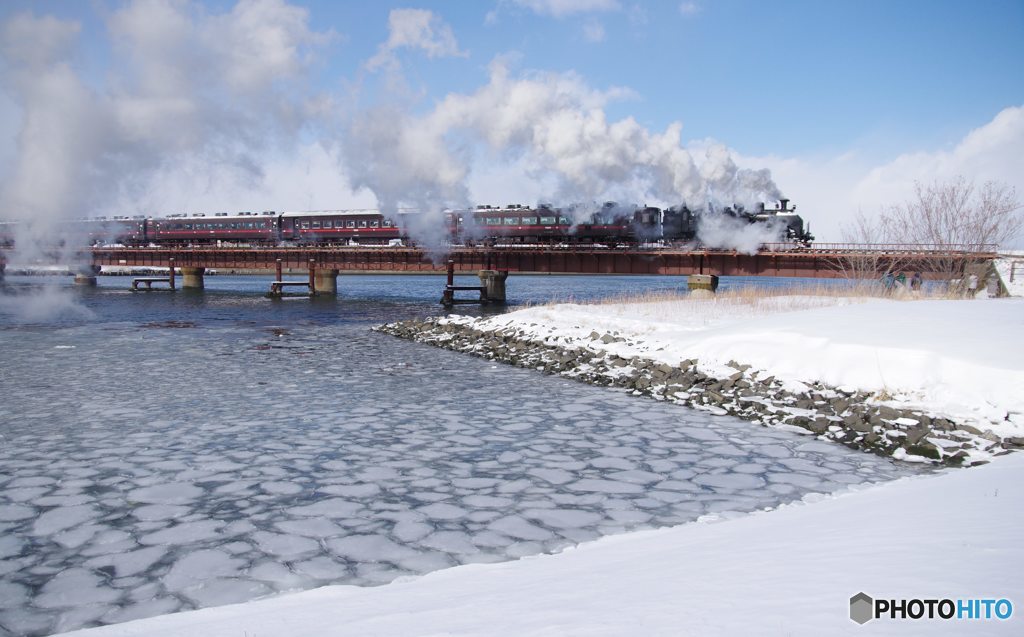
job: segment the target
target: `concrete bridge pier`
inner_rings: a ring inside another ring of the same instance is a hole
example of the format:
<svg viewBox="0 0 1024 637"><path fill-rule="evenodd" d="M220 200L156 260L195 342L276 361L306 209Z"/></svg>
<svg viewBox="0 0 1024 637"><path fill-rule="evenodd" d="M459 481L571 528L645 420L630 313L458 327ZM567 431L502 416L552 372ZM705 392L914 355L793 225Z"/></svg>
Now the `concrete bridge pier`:
<svg viewBox="0 0 1024 637"><path fill-rule="evenodd" d="M320 295L336 295L338 291L337 280L339 270L335 269L321 269L315 269L313 280L315 288L315 294Z"/></svg>
<svg viewBox="0 0 1024 637"><path fill-rule="evenodd" d="M205 267L190 267L184 266L180 268L182 279L182 289L204 289L204 279Z"/></svg>
<svg viewBox="0 0 1024 637"><path fill-rule="evenodd" d="M480 270L478 274L482 285L486 290L487 299L491 302L502 303L506 303L506 291L505 282L508 276L508 271L484 270Z"/></svg>
<svg viewBox="0 0 1024 637"><path fill-rule="evenodd" d="M719 282L719 277L714 275L694 274L688 275L687 282L692 298L709 298L713 296L717 289Z"/></svg>
<svg viewBox="0 0 1024 637"><path fill-rule="evenodd" d="M100 270L99 266L82 266L76 273L74 279L74 285L86 287L95 287L97 284L97 275Z"/></svg>

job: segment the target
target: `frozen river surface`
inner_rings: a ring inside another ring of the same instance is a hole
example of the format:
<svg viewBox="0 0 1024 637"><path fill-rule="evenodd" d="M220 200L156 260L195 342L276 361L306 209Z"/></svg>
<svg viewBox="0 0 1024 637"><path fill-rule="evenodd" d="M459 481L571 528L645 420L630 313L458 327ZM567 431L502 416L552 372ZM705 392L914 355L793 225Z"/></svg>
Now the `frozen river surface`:
<svg viewBox="0 0 1024 637"><path fill-rule="evenodd" d="M352 298L311 305L306 301L271 303L241 285L237 291L209 292L202 297L97 292L78 301L93 309L87 318L31 325L0 321L0 567L0 635L40 635L332 584L374 585L460 564L514 559L633 529L679 524L707 514L758 509L858 483L891 479L912 471L879 458L800 436L491 363L369 332L375 322L435 311L432 298L380 301Z"/></svg>

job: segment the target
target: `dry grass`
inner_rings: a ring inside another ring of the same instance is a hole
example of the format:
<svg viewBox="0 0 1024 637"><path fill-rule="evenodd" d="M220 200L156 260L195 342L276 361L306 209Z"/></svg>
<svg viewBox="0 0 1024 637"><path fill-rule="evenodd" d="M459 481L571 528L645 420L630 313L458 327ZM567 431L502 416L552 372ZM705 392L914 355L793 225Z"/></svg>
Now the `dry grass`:
<svg viewBox="0 0 1024 637"><path fill-rule="evenodd" d="M650 304L685 301L702 302L731 305L749 305L776 304L784 298L793 309L803 306L820 306L823 299L842 299L848 302L858 302L869 299L878 298L906 301L933 299L947 299L960 298L937 285L921 291L911 291L905 288L887 292L879 282L854 282L847 284L817 282L783 286L743 285L721 289L713 296L702 298L694 296L687 290L644 291L619 295L601 299L578 302L583 305ZM550 302L544 305L555 305L575 302L563 300L556 302ZM808 298L809 303L800 303L801 298ZM810 301L818 298L818 302Z"/></svg>

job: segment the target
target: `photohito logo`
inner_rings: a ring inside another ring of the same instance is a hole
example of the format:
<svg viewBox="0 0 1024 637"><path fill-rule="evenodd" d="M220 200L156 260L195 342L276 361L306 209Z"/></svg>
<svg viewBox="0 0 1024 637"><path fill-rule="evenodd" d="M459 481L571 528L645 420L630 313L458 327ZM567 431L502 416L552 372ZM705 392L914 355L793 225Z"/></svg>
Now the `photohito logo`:
<svg viewBox="0 0 1024 637"><path fill-rule="evenodd" d="M1006 598L994 599L989 598L979 599L874 599L862 591L850 598L850 620L862 625L873 619L894 619L991 620L1007 620L1012 616L1013 608L1012 602Z"/></svg>

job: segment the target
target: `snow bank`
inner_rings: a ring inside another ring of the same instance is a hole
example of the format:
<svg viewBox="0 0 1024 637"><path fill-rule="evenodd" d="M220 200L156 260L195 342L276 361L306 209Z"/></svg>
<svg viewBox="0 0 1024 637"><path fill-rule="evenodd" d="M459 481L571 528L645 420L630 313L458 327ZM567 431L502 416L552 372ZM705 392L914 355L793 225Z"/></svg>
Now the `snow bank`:
<svg viewBox="0 0 1024 637"><path fill-rule="evenodd" d="M791 383L822 382L830 386L872 392L893 406L914 408L993 431L1002 437L1024 435L1024 299L902 301L805 296L763 298L755 302L745 299L677 300L650 303L540 306L481 320L456 317L450 320L486 330L516 328L529 337L564 346L596 347L623 358L641 356L674 365L685 359L698 359L705 373L726 377L735 371L725 366L731 360L750 365ZM606 343L590 339L593 332L613 333L622 341Z"/></svg>
<svg viewBox="0 0 1024 637"><path fill-rule="evenodd" d="M245 635L272 636L411 635L750 635L807 635L1020 634L1024 600L1024 581L1018 576L1024 557L1019 531L1024 515L1024 454L1017 453L986 466L897 481L738 518L606 538L557 554L498 564L464 566L377 588L331 587L232 606L219 607L69 633L89 637ZM1008 598L1015 605L1009 620L873 620L862 627L848 619L849 597L862 591L876 598Z"/></svg>
<svg viewBox="0 0 1024 637"><path fill-rule="evenodd" d="M1015 297L1024 297L1024 252L1010 253L994 261L995 268L1009 295Z"/></svg>

